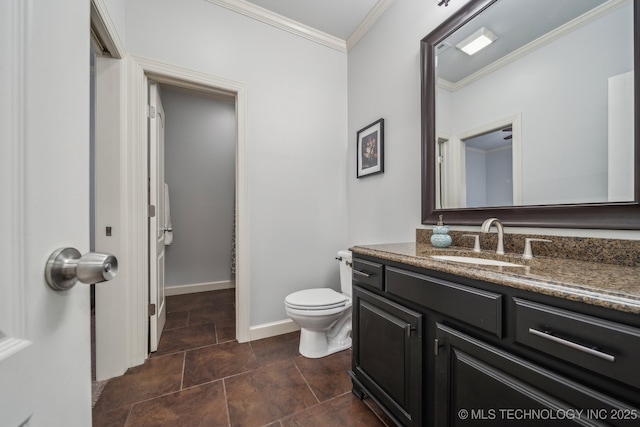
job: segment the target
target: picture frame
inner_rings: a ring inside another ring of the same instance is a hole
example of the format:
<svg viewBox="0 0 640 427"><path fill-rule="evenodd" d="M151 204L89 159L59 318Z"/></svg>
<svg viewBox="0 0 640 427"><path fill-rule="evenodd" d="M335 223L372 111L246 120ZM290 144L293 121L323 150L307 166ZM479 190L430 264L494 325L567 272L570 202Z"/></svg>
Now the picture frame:
<svg viewBox="0 0 640 427"><path fill-rule="evenodd" d="M381 118L367 126L357 132L356 165L356 178L360 178L377 174L384 172L384 119Z"/></svg>

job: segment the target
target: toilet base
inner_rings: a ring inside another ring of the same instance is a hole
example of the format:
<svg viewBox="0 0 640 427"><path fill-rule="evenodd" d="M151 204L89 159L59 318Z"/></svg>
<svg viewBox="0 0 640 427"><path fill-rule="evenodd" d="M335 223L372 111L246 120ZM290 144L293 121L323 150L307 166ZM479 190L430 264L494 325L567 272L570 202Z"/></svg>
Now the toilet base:
<svg viewBox="0 0 640 427"><path fill-rule="evenodd" d="M327 331L312 331L302 328L300 338L299 351L304 357L311 358L321 358L337 352L350 348L352 344L352 340L350 336L343 338L327 339Z"/></svg>

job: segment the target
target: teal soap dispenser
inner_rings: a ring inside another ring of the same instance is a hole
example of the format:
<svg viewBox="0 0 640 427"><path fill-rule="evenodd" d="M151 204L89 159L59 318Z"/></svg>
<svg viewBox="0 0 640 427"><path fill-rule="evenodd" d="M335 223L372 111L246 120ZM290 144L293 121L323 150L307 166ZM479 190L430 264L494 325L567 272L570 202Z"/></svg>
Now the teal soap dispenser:
<svg viewBox="0 0 640 427"><path fill-rule="evenodd" d="M449 234L449 227L444 225L443 220L443 215L440 215L437 225L433 227L433 233L430 239L433 247L442 248L446 248L450 246L452 242L452 238Z"/></svg>

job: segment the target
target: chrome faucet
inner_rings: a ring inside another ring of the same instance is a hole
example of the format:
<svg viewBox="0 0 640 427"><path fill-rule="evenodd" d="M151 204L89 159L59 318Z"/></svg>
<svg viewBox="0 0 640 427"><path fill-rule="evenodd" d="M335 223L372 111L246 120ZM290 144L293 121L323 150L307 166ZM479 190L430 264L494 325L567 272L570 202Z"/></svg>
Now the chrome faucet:
<svg viewBox="0 0 640 427"><path fill-rule="evenodd" d="M481 227L481 233L489 233L491 226L495 224L497 229L498 239L496 253L500 255L504 255L504 231L503 226L499 219L495 218L490 218L485 220Z"/></svg>

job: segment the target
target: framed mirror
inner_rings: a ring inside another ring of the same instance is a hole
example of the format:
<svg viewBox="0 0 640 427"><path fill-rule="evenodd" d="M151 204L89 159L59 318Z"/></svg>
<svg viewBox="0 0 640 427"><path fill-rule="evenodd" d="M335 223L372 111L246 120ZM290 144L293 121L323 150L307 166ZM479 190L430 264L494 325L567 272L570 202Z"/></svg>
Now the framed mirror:
<svg viewBox="0 0 640 427"><path fill-rule="evenodd" d="M640 78L634 71L640 63L640 0L471 0L421 41L422 137L422 224L435 224L442 214L448 224L478 225L490 217L498 217L506 226L618 229L640 229ZM464 51L483 40L486 46L473 53Z"/></svg>

